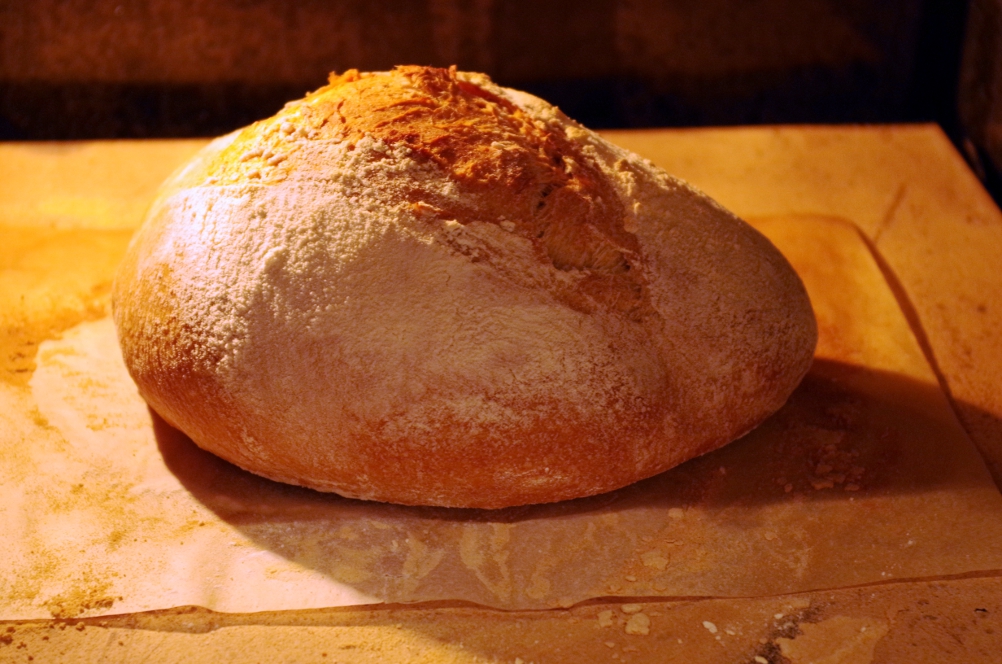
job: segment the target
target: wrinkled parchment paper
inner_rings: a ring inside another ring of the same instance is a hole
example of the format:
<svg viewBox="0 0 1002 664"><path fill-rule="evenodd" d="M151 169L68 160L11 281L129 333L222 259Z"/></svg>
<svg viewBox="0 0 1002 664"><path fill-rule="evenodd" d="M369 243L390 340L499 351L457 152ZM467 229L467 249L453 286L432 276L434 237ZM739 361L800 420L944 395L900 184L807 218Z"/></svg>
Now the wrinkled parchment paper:
<svg viewBox="0 0 1002 664"><path fill-rule="evenodd" d="M832 219L771 219L758 222L803 276L818 315L821 339L814 368L784 408L753 433L721 450L614 493L559 504L488 511L412 508L349 500L259 479L202 451L147 410L122 364L111 320L84 323L41 347L29 392L0 385L0 491L1 619L64 617L141 611L189 604L233 612L310 608L380 602L463 600L501 608L551 608L603 596L755 596L1002 568L1002 498L958 422L877 264L851 225Z"/></svg>

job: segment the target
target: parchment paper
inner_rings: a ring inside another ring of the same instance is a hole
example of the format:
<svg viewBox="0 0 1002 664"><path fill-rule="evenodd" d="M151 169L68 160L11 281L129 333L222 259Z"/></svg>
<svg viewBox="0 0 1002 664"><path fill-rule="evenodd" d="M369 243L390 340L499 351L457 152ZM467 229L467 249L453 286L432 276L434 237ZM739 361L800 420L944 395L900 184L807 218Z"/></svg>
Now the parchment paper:
<svg viewBox="0 0 1002 664"><path fill-rule="evenodd" d="M83 324L41 347L29 391L0 385L0 474L2 619L108 614L194 604L222 611L261 611L384 602L463 600L503 608L550 608L603 596L755 596L1002 568L1002 498L956 419L878 267L851 224L829 219L771 219L757 224L792 261L807 285L819 319L822 340L812 372L781 412L740 441L651 479L607 495L543 506L487 511L410 508L342 499L257 478L203 452L148 411L123 367L110 319Z"/></svg>

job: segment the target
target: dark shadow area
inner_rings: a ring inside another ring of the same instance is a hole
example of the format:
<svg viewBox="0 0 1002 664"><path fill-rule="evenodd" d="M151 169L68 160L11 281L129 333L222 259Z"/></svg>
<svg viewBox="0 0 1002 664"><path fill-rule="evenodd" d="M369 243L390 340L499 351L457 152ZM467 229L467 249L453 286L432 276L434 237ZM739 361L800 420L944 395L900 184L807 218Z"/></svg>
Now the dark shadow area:
<svg viewBox="0 0 1002 664"><path fill-rule="evenodd" d="M165 464L198 501L264 548L386 602L458 600L497 606L499 597L469 592L464 529L480 528L472 543L491 552L490 537L504 531L505 584L516 584L500 594L501 604L521 592L517 584L530 582L529 570L518 570L519 559L544 551L575 572L565 597L585 595L616 566L628 568L637 554L668 535L734 551L711 555L743 566L745 572L706 570L705 586L717 592L678 592L674 595L727 595L730 583L742 590L786 592L799 589L770 586L777 581L751 581L733 575L754 575L766 523L762 514L795 513L818 523L806 528L789 550L818 549L827 556L811 587L831 587L843 566L860 566L853 583L875 582L856 557L860 530L879 538L926 518L908 508L899 513L875 511L872 504L892 505L900 496L910 503L941 495L963 496L971 488L995 492L984 465L937 386L922 384L897 376L821 359L781 410L741 440L659 475L607 494L558 503L510 508L495 511L402 506L359 501L274 482L250 474L202 450L154 414L155 433ZM428 549L444 551L423 583L435 583L435 588L401 590L394 575L407 568L402 543L415 537ZM380 560L366 578L344 572L344 553L364 551ZM481 573L500 583L499 564L487 558ZM958 530L985 517L960 509ZM611 595L656 595L660 592L631 592L629 583ZM682 520L682 515L699 514L700 522ZM761 564L774 564L766 555Z"/></svg>
<svg viewBox="0 0 1002 664"><path fill-rule="evenodd" d="M0 82L0 140L74 140L85 139L215 137L274 114L289 100L301 97L306 91L322 84L323 79L309 83L257 85L234 83L191 84L70 82L66 83L26 82Z"/></svg>
<svg viewBox="0 0 1002 664"><path fill-rule="evenodd" d="M639 77L513 82L499 81L506 85L523 89L555 104L569 116L593 129L666 127L728 126L770 124L849 123L880 123L922 120L935 120L935 116L904 108L899 91L891 89L881 80L881 73L871 66L860 63L843 68L805 67L705 76L666 73L656 79Z"/></svg>
<svg viewBox="0 0 1002 664"><path fill-rule="evenodd" d="M576 120L593 129L823 123L870 123L939 121L955 135L955 117L939 114L939 107L906 105L901 90L889 88L881 78L881 72L863 62L843 68L801 67L707 77L668 73L657 78L624 75L589 78L536 79L524 80L497 77L499 84L524 90L549 101ZM0 140L66 140L215 137L276 113L283 105L326 82L320 77L296 83L257 84L217 82L204 84L69 82L0 82Z"/></svg>
<svg viewBox="0 0 1002 664"><path fill-rule="evenodd" d="M956 137L957 82L968 3L945 0L895 0L891 2L766 0L751 4L730 0L539 2L504 0L482 3L409 3L393 0L286 3L270 0L248 3L167 2L155 0L133 7L105 0L82 4L43 1L0 8L0 140L58 140L216 136L273 114L282 104L322 85L329 71L386 69L398 64L452 65L489 74L498 82L538 94L593 128L837 122L938 122Z"/></svg>

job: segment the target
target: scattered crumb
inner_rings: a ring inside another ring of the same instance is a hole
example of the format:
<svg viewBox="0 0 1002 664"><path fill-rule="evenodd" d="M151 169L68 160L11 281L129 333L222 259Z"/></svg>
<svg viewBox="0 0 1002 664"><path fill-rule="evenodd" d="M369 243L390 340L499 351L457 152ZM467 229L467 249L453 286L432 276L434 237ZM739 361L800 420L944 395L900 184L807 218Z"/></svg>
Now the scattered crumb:
<svg viewBox="0 0 1002 664"><path fill-rule="evenodd" d="M837 485L842 486L845 490L854 491L859 489L861 480L866 471L863 467L856 465L856 459L860 456L858 451L841 449L835 444L828 444L823 447L815 457L812 470L816 478L810 481L815 490L830 489Z"/></svg>
<svg viewBox="0 0 1002 664"><path fill-rule="evenodd" d="M613 648L616 646L615 642L609 641L605 641L604 644L606 646L609 648Z"/></svg>
<svg viewBox="0 0 1002 664"><path fill-rule="evenodd" d="M635 582L637 581L637 577L632 575L627 575L624 577L627 581L631 582Z"/></svg>
<svg viewBox="0 0 1002 664"><path fill-rule="evenodd" d="M774 619L781 619L784 617L784 613L778 613L774 614Z"/></svg>
<svg viewBox="0 0 1002 664"><path fill-rule="evenodd" d="M716 634L718 630L717 626L713 622L707 621L703 621L702 625L712 634Z"/></svg>
<svg viewBox="0 0 1002 664"><path fill-rule="evenodd" d="M649 634L650 628L650 619L645 613L634 613L625 624L625 633L632 635L645 635Z"/></svg>
<svg viewBox="0 0 1002 664"><path fill-rule="evenodd" d="M668 510L668 514L669 518L678 520L684 518L684 511L680 508L675 507Z"/></svg>
<svg viewBox="0 0 1002 664"><path fill-rule="evenodd" d="M608 627L612 626L613 622L613 611L609 610L605 610L598 613L598 622L600 627Z"/></svg>
<svg viewBox="0 0 1002 664"><path fill-rule="evenodd" d="M641 554L641 559L645 566L656 569L660 571L664 571L670 562L668 557L658 550L651 550Z"/></svg>
<svg viewBox="0 0 1002 664"><path fill-rule="evenodd" d="M624 604L620 607L623 612L629 614L633 614L642 611L643 607L641 604L629 603L631 604Z"/></svg>
<svg viewBox="0 0 1002 664"><path fill-rule="evenodd" d="M53 618L59 619L74 618L92 612L105 611L111 608L117 600L122 599L109 594L110 582L87 579L92 583L88 585L82 585L52 598L45 604L45 608L49 610Z"/></svg>
<svg viewBox="0 0 1002 664"><path fill-rule="evenodd" d="M763 533L763 535L764 539L768 541L773 541L777 539L777 534L771 531L767 531Z"/></svg>
<svg viewBox="0 0 1002 664"><path fill-rule="evenodd" d="M768 660L761 656L757 655L752 659L758 664L769 664Z"/></svg>

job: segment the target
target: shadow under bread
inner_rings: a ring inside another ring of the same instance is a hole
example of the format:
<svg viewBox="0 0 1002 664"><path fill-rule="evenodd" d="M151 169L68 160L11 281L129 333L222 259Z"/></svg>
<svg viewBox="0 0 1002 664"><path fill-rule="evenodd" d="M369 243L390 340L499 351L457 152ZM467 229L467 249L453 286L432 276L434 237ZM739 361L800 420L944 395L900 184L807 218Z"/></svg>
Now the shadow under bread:
<svg viewBox="0 0 1002 664"><path fill-rule="evenodd" d="M517 507L495 511L401 506L350 499L274 482L248 473L204 451L153 413L155 435L165 464L196 499L260 546L383 601L464 600L497 606L541 606L599 595L738 595L786 592L801 586L830 587L882 580L881 574L911 576L940 566L955 537L947 531L939 540L922 529L931 518L950 518L959 538L967 527L977 530L976 514L943 512L954 496L991 486L982 461L950 411L933 407L943 399L938 387L893 374L827 360L819 360L783 408L742 439L658 475L610 493L559 503ZM885 572L901 548L917 557L916 567ZM539 585L540 567L550 567L547 584ZM919 541L928 557L913 548Z"/></svg>

